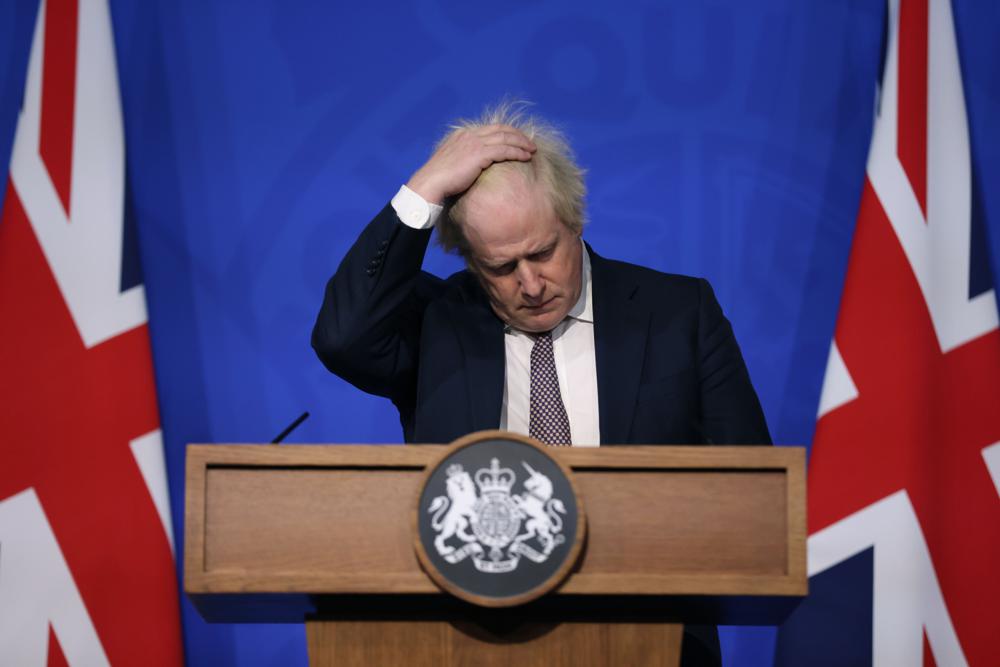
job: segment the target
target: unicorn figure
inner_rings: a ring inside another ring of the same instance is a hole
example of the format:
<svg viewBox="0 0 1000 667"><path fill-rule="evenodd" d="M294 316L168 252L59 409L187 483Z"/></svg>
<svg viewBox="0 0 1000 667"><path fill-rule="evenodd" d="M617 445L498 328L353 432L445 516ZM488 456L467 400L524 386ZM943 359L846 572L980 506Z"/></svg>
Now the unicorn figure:
<svg viewBox="0 0 1000 667"><path fill-rule="evenodd" d="M548 477L532 468L527 463L522 462L523 467L527 470L530 476L524 483L525 493L514 497L519 509L527 519L524 525L524 531L514 540L519 543L536 537L545 555L549 555L554 547L564 542L565 538L561 534L563 523L560 514L565 514L566 510L561 500L552 498L554 486Z"/></svg>

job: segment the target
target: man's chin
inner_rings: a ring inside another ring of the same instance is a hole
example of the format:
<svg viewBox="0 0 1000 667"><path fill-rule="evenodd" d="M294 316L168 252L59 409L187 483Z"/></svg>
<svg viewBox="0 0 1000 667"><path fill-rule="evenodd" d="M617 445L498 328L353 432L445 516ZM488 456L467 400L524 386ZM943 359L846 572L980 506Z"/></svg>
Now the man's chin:
<svg viewBox="0 0 1000 667"><path fill-rule="evenodd" d="M535 314L521 312L512 325L516 328L528 333L541 333L552 330L561 322L565 315L556 311L549 311Z"/></svg>

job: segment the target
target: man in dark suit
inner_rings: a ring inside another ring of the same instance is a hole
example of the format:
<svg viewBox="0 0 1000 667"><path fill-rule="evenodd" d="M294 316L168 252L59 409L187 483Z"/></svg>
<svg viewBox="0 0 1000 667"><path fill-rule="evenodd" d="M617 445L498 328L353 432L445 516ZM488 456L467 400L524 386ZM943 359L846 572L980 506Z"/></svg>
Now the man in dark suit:
<svg viewBox="0 0 1000 667"><path fill-rule="evenodd" d="M561 134L543 122L504 104L480 120L456 127L381 213L365 228L330 281L313 333L313 346L328 368L364 391L388 397L398 406L406 442L447 442L474 430L501 428L528 434L550 444L593 446L619 444L770 443L769 433L735 338L707 282L602 258L582 241L585 190L583 176ZM462 255L468 268L443 281L420 270L433 226L437 226L441 245ZM688 628L683 664L693 664L698 650L706 652L702 664L718 663L718 639L713 629Z"/></svg>

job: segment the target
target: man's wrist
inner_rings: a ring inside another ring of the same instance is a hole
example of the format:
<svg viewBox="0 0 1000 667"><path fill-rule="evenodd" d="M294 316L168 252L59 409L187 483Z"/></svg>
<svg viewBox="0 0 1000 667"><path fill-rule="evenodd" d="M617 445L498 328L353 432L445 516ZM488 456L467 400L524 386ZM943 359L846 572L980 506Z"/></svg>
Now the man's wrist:
<svg viewBox="0 0 1000 667"><path fill-rule="evenodd" d="M421 197L430 204L441 204L444 200L447 194L440 189L440 183L436 184L434 180L424 175L423 169L414 174L405 184L407 188Z"/></svg>
<svg viewBox="0 0 1000 667"><path fill-rule="evenodd" d="M414 229L427 229L433 227L443 210L442 206L427 201L420 195L404 184L390 202L401 222Z"/></svg>

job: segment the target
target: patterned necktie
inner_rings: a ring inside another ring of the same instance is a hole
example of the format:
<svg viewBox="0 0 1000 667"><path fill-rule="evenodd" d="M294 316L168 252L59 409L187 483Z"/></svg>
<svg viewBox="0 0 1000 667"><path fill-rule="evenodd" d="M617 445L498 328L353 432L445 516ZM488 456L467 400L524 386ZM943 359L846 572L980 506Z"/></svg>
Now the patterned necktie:
<svg viewBox="0 0 1000 667"><path fill-rule="evenodd" d="M547 444L567 446L571 444L571 435L569 422L561 394L554 358L551 331L535 336L530 358L530 403L529 436Z"/></svg>

